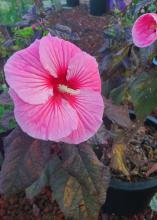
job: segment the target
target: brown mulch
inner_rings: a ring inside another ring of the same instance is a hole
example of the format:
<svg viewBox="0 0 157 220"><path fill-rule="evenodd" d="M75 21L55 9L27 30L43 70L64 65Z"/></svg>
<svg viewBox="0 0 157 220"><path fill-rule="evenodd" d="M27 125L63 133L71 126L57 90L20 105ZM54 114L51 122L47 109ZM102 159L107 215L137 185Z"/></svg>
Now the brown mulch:
<svg viewBox="0 0 157 220"><path fill-rule="evenodd" d="M47 186L35 199L31 201L27 199L26 198L24 193L20 193L15 196L8 199L3 199L5 198L0 197L0 220L65 220L63 213L60 210L58 204L54 201L52 201L52 195L51 191ZM157 213L155 213L148 208L148 209L144 211L144 212L134 216L126 217L112 215L104 216L100 216L99 220L157 220ZM89 220L91 219L86 219Z"/></svg>
<svg viewBox="0 0 157 220"><path fill-rule="evenodd" d="M63 220L65 219L63 214L60 210L58 204L54 201L52 201L52 197L51 192L48 188L46 188L32 201L27 200L24 193L18 194L11 198L6 199L0 196L0 220ZM54 13L49 21L52 25L56 24L60 24L69 26L74 31L78 33L80 37L80 41L76 42L79 47L92 55L97 56L97 52L102 45L104 40L103 37L103 28L108 21L109 17L106 16L102 17L94 17L89 15L86 6L80 6L82 7L77 7L73 9L68 9L58 13ZM105 217L100 217L100 220L157 220L157 214L152 212L149 208L141 214L134 216L126 218L127 217L120 217L112 215Z"/></svg>
<svg viewBox="0 0 157 220"><path fill-rule="evenodd" d="M51 190L50 192L49 188L45 188L35 199L31 201L27 199L26 198L24 193L20 193L13 197L7 199L0 197L0 220L63 220L65 219L63 214L60 210L57 203L51 199L52 195Z"/></svg>
<svg viewBox="0 0 157 220"><path fill-rule="evenodd" d="M49 20L50 24L60 24L68 26L72 29L72 31L79 33L80 41L74 43L76 44L82 49L92 55L96 55L98 51L102 45L104 40L103 35L103 29L109 20L109 16L104 16L100 17L92 16L88 13L88 10L86 6L79 6L81 7L76 7L72 9L67 9L62 11L58 13L54 13L50 19Z"/></svg>

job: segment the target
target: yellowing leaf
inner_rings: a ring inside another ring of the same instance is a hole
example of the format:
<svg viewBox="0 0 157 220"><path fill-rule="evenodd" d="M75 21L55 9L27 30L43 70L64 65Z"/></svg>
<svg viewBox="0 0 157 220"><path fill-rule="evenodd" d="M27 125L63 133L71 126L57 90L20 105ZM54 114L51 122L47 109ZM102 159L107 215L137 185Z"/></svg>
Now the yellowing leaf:
<svg viewBox="0 0 157 220"><path fill-rule="evenodd" d="M66 184L64 194L64 204L65 208L68 208L72 206L73 200L77 193L73 190L72 190L74 183L76 186L75 182L76 184L76 179L75 181L74 177L69 177L69 178ZM77 186L77 190L78 192L78 188Z"/></svg>
<svg viewBox="0 0 157 220"><path fill-rule="evenodd" d="M113 150L112 154L113 153L112 157L111 164L112 169L123 173L123 174L129 178L130 175L126 165L125 157L125 153L126 147L124 144L116 144L113 149Z"/></svg>

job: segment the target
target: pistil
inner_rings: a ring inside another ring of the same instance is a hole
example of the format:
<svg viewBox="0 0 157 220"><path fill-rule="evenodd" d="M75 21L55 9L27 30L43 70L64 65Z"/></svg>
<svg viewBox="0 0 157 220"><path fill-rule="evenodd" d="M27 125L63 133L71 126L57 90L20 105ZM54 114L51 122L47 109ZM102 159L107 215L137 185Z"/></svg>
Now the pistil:
<svg viewBox="0 0 157 220"><path fill-rule="evenodd" d="M65 85L59 84L58 88L60 92L65 93L72 95L76 95L80 94L80 90L78 89L75 90L70 88L69 87Z"/></svg>

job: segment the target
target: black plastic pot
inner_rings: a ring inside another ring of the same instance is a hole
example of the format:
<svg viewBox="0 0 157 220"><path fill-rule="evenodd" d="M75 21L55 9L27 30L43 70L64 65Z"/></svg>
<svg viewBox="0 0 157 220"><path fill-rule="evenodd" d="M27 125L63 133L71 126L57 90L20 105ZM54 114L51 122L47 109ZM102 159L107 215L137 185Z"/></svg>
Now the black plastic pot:
<svg viewBox="0 0 157 220"><path fill-rule="evenodd" d="M111 180L109 188L107 192L107 198L105 203L103 207L102 206L102 211L109 214L114 213L117 215L126 216L136 214L144 210L149 204L153 196L157 191L157 177L152 178L152 179L134 183L125 182L117 179L113 179Z"/></svg>
<svg viewBox="0 0 157 220"><path fill-rule="evenodd" d="M79 5L79 0L67 0L67 5L70 7L74 7Z"/></svg>
<svg viewBox="0 0 157 220"><path fill-rule="evenodd" d="M96 16L100 16L104 14L106 12L108 12L109 8L108 4L108 0L90 0L90 14Z"/></svg>
<svg viewBox="0 0 157 220"><path fill-rule="evenodd" d="M153 127L157 130L157 116L150 115L146 117L144 121L144 124L148 126ZM131 120L135 120L136 119L136 115L134 110L129 110L129 116Z"/></svg>
<svg viewBox="0 0 157 220"><path fill-rule="evenodd" d="M149 179L151 180L146 180L138 182L133 182L131 183L127 182L117 179L111 179L110 185L107 194L106 202L102 208L102 211L109 214L114 213L117 215L126 216L133 215L143 211L149 204L152 198L157 191L157 175L156 177ZM157 129L157 117L155 117L151 115L148 115L144 121L144 125L155 127L153 128ZM135 111L129 109L129 113L130 119L135 120L136 116Z"/></svg>

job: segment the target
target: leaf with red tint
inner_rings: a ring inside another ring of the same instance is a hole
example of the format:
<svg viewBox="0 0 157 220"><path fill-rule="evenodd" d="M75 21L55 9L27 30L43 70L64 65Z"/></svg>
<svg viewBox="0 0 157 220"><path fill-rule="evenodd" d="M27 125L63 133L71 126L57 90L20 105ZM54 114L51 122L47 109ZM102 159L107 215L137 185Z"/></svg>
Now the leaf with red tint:
<svg viewBox="0 0 157 220"><path fill-rule="evenodd" d="M127 129L131 127L132 123L129 117L128 110L129 109L125 106L119 105L120 106L114 105L112 104L111 100L106 100L108 99L104 98L105 108L104 113L105 111L105 115L114 123L117 124L122 127Z"/></svg>
<svg viewBox="0 0 157 220"><path fill-rule="evenodd" d="M21 190L23 190L27 187L31 185L41 174L43 170L51 155L51 146L54 144L51 142L42 141L33 139L23 132L22 132L20 128L15 128L9 135L5 140L4 143L5 157L4 161L2 165L0 176L0 190L1 194L5 194L7 196L16 193Z"/></svg>

